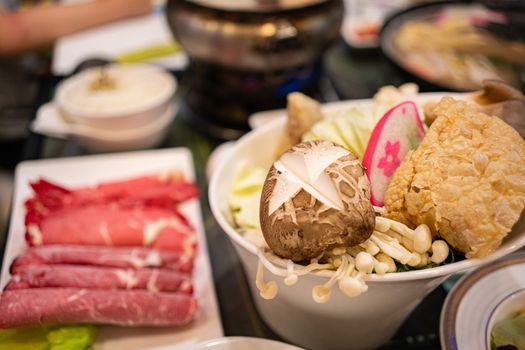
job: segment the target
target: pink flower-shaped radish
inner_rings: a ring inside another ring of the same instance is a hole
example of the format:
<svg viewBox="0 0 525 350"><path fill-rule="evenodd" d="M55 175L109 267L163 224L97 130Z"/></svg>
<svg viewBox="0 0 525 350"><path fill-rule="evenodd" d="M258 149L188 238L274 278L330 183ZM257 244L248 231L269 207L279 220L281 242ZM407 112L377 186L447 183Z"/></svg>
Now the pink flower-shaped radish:
<svg viewBox="0 0 525 350"><path fill-rule="evenodd" d="M390 182L396 170L408 151L416 149L422 140L425 134L424 128L415 103L408 101L399 104L387 111L377 124L373 130L363 157L363 165L366 169L366 172L371 184L371 200L373 205L379 206L383 206L385 193Z"/></svg>

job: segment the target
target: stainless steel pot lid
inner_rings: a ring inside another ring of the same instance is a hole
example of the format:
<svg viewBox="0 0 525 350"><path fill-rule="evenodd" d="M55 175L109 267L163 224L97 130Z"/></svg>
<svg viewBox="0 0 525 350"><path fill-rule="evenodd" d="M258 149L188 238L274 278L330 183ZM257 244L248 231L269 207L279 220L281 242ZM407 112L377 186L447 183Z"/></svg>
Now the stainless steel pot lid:
<svg viewBox="0 0 525 350"><path fill-rule="evenodd" d="M330 0L186 0L186 1L210 8L214 9L223 10L243 12L273 12L296 9L306 7L329 1Z"/></svg>

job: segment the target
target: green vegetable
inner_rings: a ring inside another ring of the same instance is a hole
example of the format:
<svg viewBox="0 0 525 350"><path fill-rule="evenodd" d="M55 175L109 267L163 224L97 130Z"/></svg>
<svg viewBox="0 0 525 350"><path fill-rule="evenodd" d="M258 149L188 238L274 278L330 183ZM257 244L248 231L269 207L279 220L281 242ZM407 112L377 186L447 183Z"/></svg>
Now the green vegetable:
<svg viewBox="0 0 525 350"><path fill-rule="evenodd" d="M160 44L150 46L137 50L133 50L120 55L115 58L117 62L122 63L132 63L144 61L166 56L172 55L182 51L181 47L175 42L168 43Z"/></svg>
<svg viewBox="0 0 525 350"><path fill-rule="evenodd" d="M97 334L97 330L94 326L86 325L81 326L73 326L56 328L50 331L47 335L47 339L50 345L50 350L87 350L92 349L92 345L94 342Z"/></svg>
<svg viewBox="0 0 525 350"><path fill-rule="evenodd" d="M303 136L302 141L313 140L328 140L336 143L348 149L359 158L362 159L372 131L386 109L386 107L379 104L375 107L367 107L361 106L352 108L352 109L329 116L318 122L306 133Z"/></svg>
<svg viewBox="0 0 525 350"><path fill-rule="evenodd" d="M244 164L239 170L230 189L228 201L233 214L233 218L236 224L241 227L254 228L259 228L259 209L261 192L266 176L267 171L260 167L255 166L248 164Z"/></svg>
<svg viewBox="0 0 525 350"><path fill-rule="evenodd" d="M491 333L491 347L495 350L501 347L512 346L518 349L525 349L525 313L522 313L515 317L497 322L494 326Z"/></svg>
<svg viewBox="0 0 525 350"><path fill-rule="evenodd" d="M91 350L96 337L97 330L94 326L88 325L79 325L77 326L45 326L0 330L0 350Z"/></svg>
<svg viewBox="0 0 525 350"><path fill-rule="evenodd" d="M414 267L396 262L396 266L397 268L396 272L405 272L415 270L420 270L432 268L453 263L459 261L466 259L464 255L454 250L449 246L449 254L447 258L441 264L432 263L419 267Z"/></svg>

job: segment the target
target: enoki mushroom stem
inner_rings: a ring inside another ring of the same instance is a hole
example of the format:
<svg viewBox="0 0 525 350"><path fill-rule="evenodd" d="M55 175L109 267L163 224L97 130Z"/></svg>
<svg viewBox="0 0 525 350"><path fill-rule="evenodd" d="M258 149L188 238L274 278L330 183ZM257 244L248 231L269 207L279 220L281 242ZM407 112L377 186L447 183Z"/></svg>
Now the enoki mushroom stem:
<svg viewBox="0 0 525 350"><path fill-rule="evenodd" d="M272 281L268 282L269 283L264 282L264 269L263 264L259 261L256 277L256 286L258 289L262 298L267 299L271 299L275 298L278 292L278 287L276 282Z"/></svg>
<svg viewBox="0 0 525 350"><path fill-rule="evenodd" d="M364 280L367 275L374 273L381 275L397 271L396 261L415 267L421 267L431 263L439 264L446 260L450 251L446 242L442 240L433 241L429 228L425 225L420 225L414 230L399 222L378 216L374 232L368 240L354 247L337 246L329 250L305 266L295 264L292 260L279 258L267 248L259 248L257 252L259 262L256 279L256 284L262 297L266 299L272 299L277 295L278 287L275 281L264 282L264 267L276 276L283 277L285 285L291 286L297 283L299 276L314 272L329 270L335 271L326 283L315 286L312 291L312 298L319 303L325 303L330 299L331 290L336 283L344 294L350 297L357 296L369 289ZM327 263L319 263L320 258Z"/></svg>

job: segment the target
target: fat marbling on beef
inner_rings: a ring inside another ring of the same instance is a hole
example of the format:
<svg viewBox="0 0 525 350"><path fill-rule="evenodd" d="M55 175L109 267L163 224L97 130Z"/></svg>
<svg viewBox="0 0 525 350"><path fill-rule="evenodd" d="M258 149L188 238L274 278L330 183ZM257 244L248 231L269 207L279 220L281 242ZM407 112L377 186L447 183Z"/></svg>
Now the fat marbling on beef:
<svg viewBox="0 0 525 350"><path fill-rule="evenodd" d="M191 279L189 275L167 270L146 268L137 270L71 265L27 265L18 267L12 271L12 278L6 288L7 290L52 287L63 287L112 290L119 289L140 289L152 292L166 291L192 294L193 289Z"/></svg>
<svg viewBox="0 0 525 350"><path fill-rule="evenodd" d="M70 245L51 245L47 246L30 247L24 254L16 259L11 268L13 272L20 266L40 264L64 264L87 265L105 267L128 268L138 269L148 267L154 267L178 271L185 273L191 273L193 266L194 255L179 254L178 252L158 250L141 247L105 247Z"/></svg>

